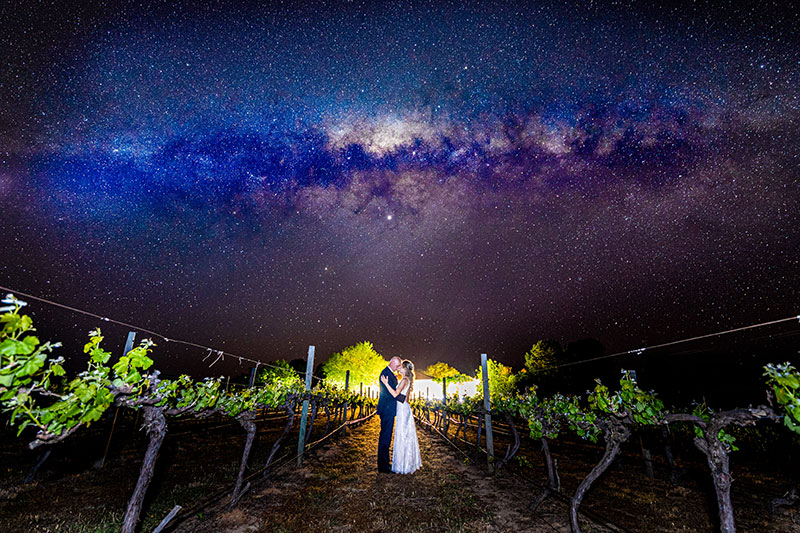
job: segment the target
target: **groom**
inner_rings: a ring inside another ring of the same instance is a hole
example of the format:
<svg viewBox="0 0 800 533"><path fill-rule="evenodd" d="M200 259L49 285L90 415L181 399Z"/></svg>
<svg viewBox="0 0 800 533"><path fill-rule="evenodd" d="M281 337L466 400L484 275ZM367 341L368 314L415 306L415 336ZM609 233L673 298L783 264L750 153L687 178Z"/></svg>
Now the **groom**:
<svg viewBox="0 0 800 533"><path fill-rule="evenodd" d="M405 395L392 396L379 378L380 390L380 395L376 411L380 418L381 422L381 426L378 445L378 473L392 473L391 466L389 462L389 450L392 438L397 403L405 400ZM395 356L390 359L388 366L381 372L381 376L387 376L389 386L396 390L397 386L397 380L394 373L401 365L401 361L399 357Z"/></svg>

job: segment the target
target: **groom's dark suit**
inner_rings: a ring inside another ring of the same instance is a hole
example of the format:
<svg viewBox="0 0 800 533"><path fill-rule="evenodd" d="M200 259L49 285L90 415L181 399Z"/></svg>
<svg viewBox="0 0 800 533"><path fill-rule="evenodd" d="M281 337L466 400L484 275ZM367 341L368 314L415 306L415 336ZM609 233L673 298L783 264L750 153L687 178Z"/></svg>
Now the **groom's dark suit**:
<svg viewBox="0 0 800 533"><path fill-rule="evenodd" d="M380 394L376 411L380 418L381 424L378 447L378 472L391 472L391 466L389 462L389 450L392 438L394 421L396 413L397 401L405 401L405 395L399 395L395 398L389 392L379 378ZM381 372L381 376L387 376L389 386L396 390L397 386L397 380L393 372L387 367Z"/></svg>

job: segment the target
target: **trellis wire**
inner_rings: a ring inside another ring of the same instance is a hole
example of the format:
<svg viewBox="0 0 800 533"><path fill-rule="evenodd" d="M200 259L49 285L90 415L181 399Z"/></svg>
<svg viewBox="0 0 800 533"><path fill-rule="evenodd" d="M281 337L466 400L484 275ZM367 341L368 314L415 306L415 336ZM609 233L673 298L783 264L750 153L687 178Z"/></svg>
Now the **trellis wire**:
<svg viewBox="0 0 800 533"><path fill-rule="evenodd" d="M128 323L106 317L87 311L23 292L6 287L0 286L0 291L5 291L30 299L65 309L77 313L89 316L103 321L115 324L139 331L164 340L166 342L185 345L209 351L202 361L204 361L214 354L219 355L209 366L209 368L215 364L220 358L224 361L224 356L227 355L239 359L240 365L242 360L269 367L280 370L284 368L266 362L231 353L226 351L214 349L210 347L193 342L170 338L152 330ZM299 372L297 373L304 376L306 372Z"/></svg>
<svg viewBox="0 0 800 533"><path fill-rule="evenodd" d="M256 364L278 369L283 368L261 361L221 350L213 349L207 346L192 342L178 339L171 339L157 332L131 324L119 321L80 309L2 286L0 286L0 290L18 294L26 298L35 300L112 323L140 331L173 343L195 347L210 351L203 360L204 362L213 351L223 357L227 355ZM562 368L634 353L640 355L646 351L707 338L714 337L791 321L800 321L800 314L789 317L749 325L718 332L681 339L674 341L648 346L596 357L535 369L535 373ZM306 372L297 372L304 377ZM210 366L217 362L218 357Z"/></svg>

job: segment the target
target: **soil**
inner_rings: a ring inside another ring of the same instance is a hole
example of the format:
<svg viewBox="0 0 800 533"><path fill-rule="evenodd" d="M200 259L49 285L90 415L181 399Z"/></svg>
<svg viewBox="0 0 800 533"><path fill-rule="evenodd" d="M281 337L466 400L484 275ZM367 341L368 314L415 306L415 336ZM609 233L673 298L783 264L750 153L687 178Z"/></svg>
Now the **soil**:
<svg viewBox="0 0 800 533"><path fill-rule="evenodd" d="M717 506L713 486L705 459L693 445L691 435L678 435L671 442L677 465L678 482L675 486L669 481L670 475L664 453L664 441L659 437L650 442L654 479L646 477L642 451L645 441L635 432L610 467L593 485L584 500L580 510L607 526L625 531L711 533L718 531ZM733 482L732 495L737 532L800 532L800 511L796 508L781 509L770 515L769 503L791 487L793 481L788 471L786 461L764 461L762 457L742 451L731 454ZM561 483L561 494L554 497L568 499L603 454L602 442L593 444L568 434L563 434L550 445ZM546 472L539 443L523 435L519 452L503 471L504 476L518 479L522 489L538 494L537 487L546 480ZM512 442L509 425L495 420L494 444L497 455L502 456ZM450 424L448 435L464 450L473 450L475 446L455 437L455 424ZM468 429L469 440L475 438L475 426Z"/></svg>
<svg viewBox="0 0 800 533"><path fill-rule="evenodd" d="M378 419L374 417L363 426L352 430L348 436L305 459L302 468L288 466L280 469L267 484L244 498L236 510L220 513L206 520L194 518L176 529L181 532L293 532L326 531L383 532L388 531L427 532L432 530L446 532L538 532L569 531L564 504L556 501L547 502L532 516L527 510L530 500L528 491L521 491L517 480L488 476L486 464L482 468L463 460L463 456L434 434L418 431L423 467L412 475L378 474L376 470ZM610 531L591 523L586 531Z"/></svg>
<svg viewBox="0 0 800 533"><path fill-rule="evenodd" d="M548 497L534 513L528 508L540 492L545 476L538 443L524 436L520 453L497 476L489 475L485 455L476 455L474 445L453 438L455 429L451 424L448 441L418 423L418 434L424 467L412 475L377 474L376 467L378 420L374 417L362 425L328 439L307 453L299 469L292 460L297 438L287 440L280 452L286 459L265 478L258 476L235 510L227 510L225 494L233 487L245 435L238 425L207 421L200 425L172 421L144 509L142 531L151 531L176 503L185 508L167 531L190 532L428 531L503 532L568 532L568 496L602 453L602 446L567 438L550 443L558 464L563 493ZM129 421L119 421L104 467L96 465L104 453L110 425L102 425L80 432L57 447L31 486L21 482L38 453L24 450L24 440L5 433L0 444L0 466L8 472L0 485L0 522L4 531L117 531L135 481L147 438ZM656 478L650 481L643 473L639 444L629 443L619 458L589 491L582 506L584 531L709 532L716 531L716 505L703 457L692 456L690 450L677 454L681 473L680 486L670 485L668 471L653 448ZM791 508L769 515L767 502L792 484L788 476L759 464L734 461L733 497L738 531L772 531L781 533L800 530L800 511ZM283 423L277 418L259 431L250 465L250 474L261 467ZM503 424L496 423L495 448L501 456L510 440ZM321 419L311 440L322 437L325 421Z"/></svg>

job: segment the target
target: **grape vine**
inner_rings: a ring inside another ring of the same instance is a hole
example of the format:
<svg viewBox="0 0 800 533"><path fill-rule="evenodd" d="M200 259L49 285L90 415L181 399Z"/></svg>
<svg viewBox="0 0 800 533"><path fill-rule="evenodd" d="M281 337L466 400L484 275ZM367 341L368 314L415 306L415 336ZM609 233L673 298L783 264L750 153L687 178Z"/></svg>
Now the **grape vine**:
<svg viewBox="0 0 800 533"><path fill-rule="evenodd" d="M190 416L200 418L220 414L234 418L248 433L238 475L230 501L231 506L235 505L247 489L243 482L245 470L256 429L256 412L261 409L285 409L289 418L284 431L274 444L264 469L266 473L279 447L292 425L297 403L306 398L316 405L333 406L339 418L347 422L350 408L364 413L374 408L376 401L349 392L329 387L319 387L310 393L305 393L303 382L295 375L276 374L258 387L224 390L221 378L193 379L186 374L174 379L161 379L150 355L155 344L146 339L110 366L111 354L102 347L103 337L99 329L91 331L83 350L86 357L86 369L69 380L61 357L51 357L52 352L61 346L57 343L41 343L35 335L32 319L21 311L27 304L8 294L0 311L0 409L9 414L10 425L18 427L18 436L30 427L36 431L29 448L56 444L83 427L98 421L112 405L143 411L143 425L149 440L136 485L123 519L122 533L133 533L138 523L145 494L151 480L159 450L167 433L167 417ZM314 417L308 431L310 436Z"/></svg>

